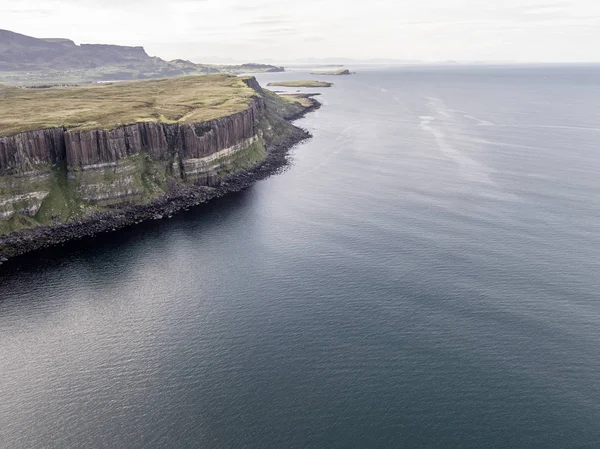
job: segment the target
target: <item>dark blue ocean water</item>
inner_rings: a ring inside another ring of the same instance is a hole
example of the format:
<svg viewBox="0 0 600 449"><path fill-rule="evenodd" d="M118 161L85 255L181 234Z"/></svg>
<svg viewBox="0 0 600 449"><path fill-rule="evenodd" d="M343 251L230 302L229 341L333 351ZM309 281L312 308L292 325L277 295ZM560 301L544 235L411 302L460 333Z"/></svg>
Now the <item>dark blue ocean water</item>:
<svg viewBox="0 0 600 449"><path fill-rule="evenodd" d="M323 108L298 122L315 136L294 150L292 168L239 193L180 215L22 258L0 267L0 448L32 448L464 448L600 448L600 67L566 66L522 67L448 67L359 70L355 76L334 78L335 87L322 91ZM307 73L260 75L260 82L309 77Z"/></svg>

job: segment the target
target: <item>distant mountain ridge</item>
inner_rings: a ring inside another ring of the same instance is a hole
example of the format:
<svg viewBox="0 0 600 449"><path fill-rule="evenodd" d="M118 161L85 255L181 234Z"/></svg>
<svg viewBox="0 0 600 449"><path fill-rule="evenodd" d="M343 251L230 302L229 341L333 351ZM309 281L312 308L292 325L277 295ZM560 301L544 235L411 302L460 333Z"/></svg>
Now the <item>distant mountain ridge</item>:
<svg viewBox="0 0 600 449"><path fill-rule="evenodd" d="M166 61L158 57L149 56L142 46L126 46L102 44L85 44L77 45L73 40L62 38L36 38L6 30L0 30L0 72L9 72L0 77L0 81L16 83L23 82L72 82L126 79L139 79L225 72L232 73L239 73L256 71L263 72L274 72L283 71L282 67L260 64L245 64L234 66L227 66L196 64L190 61L182 60Z"/></svg>
<svg viewBox="0 0 600 449"><path fill-rule="evenodd" d="M80 68L84 67L93 68L102 65L125 63L135 61L145 62L152 59L142 47L137 47L97 44L88 44L76 45L72 40L59 38L38 39L6 30L0 30L0 70L17 70L22 67L46 65L54 66L58 68Z"/></svg>

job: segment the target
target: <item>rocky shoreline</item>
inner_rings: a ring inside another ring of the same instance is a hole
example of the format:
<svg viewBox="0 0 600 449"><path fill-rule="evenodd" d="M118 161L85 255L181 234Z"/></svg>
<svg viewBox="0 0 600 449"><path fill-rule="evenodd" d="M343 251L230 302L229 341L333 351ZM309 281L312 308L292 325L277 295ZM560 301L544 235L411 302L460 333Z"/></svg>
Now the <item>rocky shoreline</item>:
<svg viewBox="0 0 600 449"><path fill-rule="evenodd" d="M54 246L67 242L131 226L148 220L168 217L180 211L196 206L227 194L245 189L258 181L277 173L289 163L288 154L295 145L311 137L310 133L300 128L295 128L287 135L283 136L279 142L268 147L268 154L264 161L251 169L240 172L226 178L216 187L192 186L174 182L170 183L168 194L149 204L126 207L113 212L104 212L92 215L84 219L57 225L41 226L13 233L0 238L0 265L11 258L37 250ZM293 115L285 118L289 121L294 121L319 108L321 104L313 99L312 105Z"/></svg>

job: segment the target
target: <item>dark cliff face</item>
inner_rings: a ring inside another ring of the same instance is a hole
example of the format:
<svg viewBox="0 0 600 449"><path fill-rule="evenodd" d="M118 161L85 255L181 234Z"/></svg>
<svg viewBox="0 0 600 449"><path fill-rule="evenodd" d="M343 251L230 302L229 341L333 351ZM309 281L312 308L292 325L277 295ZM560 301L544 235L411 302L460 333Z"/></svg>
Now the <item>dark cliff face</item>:
<svg viewBox="0 0 600 449"><path fill-rule="evenodd" d="M72 130L61 128L32 131L0 138L0 235L37 224L62 223L77 218L83 218L100 210L114 210L131 205L144 205L165 197L178 185L218 186L224 179L255 166L267 157L266 146L272 142L274 128L282 135L295 127L283 121L282 116L254 78L247 78L243 81L257 92L245 110L213 120L192 124L142 122L107 130Z"/></svg>
<svg viewBox="0 0 600 449"><path fill-rule="evenodd" d="M194 205L229 191L236 191L273 172L286 163L286 151L295 143L307 137L307 133L284 120L308 110L298 103L290 103L267 91L262 90L254 78L243 80L258 93L245 110L219 119L194 124L176 124L144 122L107 130L72 131L62 128L34 131L0 139L0 256L12 256L69 239L129 225Z"/></svg>
<svg viewBox="0 0 600 449"><path fill-rule="evenodd" d="M253 75L252 77L248 77L243 79L244 82L247 86L255 91L260 94L264 96L264 92L262 88L255 77Z"/></svg>
<svg viewBox="0 0 600 449"><path fill-rule="evenodd" d="M252 103L247 110L233 115L221 118L198 125L184 125L180 127L180 137L179 145L175 148L183 158L199 158L207 156L224 149L229 148L239 143L256 135L257 133L258 120L264 107L264 103L262 99L256 98Z"/></svg>
<svg viewBox="0 0 600 449"><path fill-rule="evenodd" d="M185 158L201 158L235 145L257 134L257 123L264 106L263 98L255 98L246 110L229 116L197 124L167 124L151 122L144 122L108 130L70 131L64 128L59 128L27 132L13 136L0 138L0 173L23 174L33 171L40 164L56 164L66 161L69 170L79 170L90 166L113 163L121 159L138 154L142 150L156 158L165 160L175 155Z"/></svg>
<svg viewBox="0 0 600 449"><path fill-rule="evenodd" d="M0 138L0 173L25 174L36 170L42 164L55 164L60 163L65 160L66 155L65 138L65 129L60 128L27 132L8 137Z"/></svg>

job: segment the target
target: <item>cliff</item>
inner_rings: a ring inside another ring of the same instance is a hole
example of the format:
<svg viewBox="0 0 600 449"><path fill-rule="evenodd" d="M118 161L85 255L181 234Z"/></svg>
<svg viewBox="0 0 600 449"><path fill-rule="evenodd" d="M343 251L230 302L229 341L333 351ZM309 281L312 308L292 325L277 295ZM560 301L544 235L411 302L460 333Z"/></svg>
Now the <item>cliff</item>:
<svg viewBox="0 0 600 449"><path fill-rule="evenodd" d="M285 162L284 150L308 135L287 121L316 106L316 102L308 108L296 102L283 99L261 88L254 78L245 78L244 85L254 93L244 108L213 119L187 123L184 118L178 122L145 121L117 126L107 129L75 129L65 126L47 129L29 130L0 138L0 257L12 256L68 239L128 225L144 219L204 201L233 189L243 188L259 173L263 175ZM265 165L272 167L260 172Z"/></svg>

